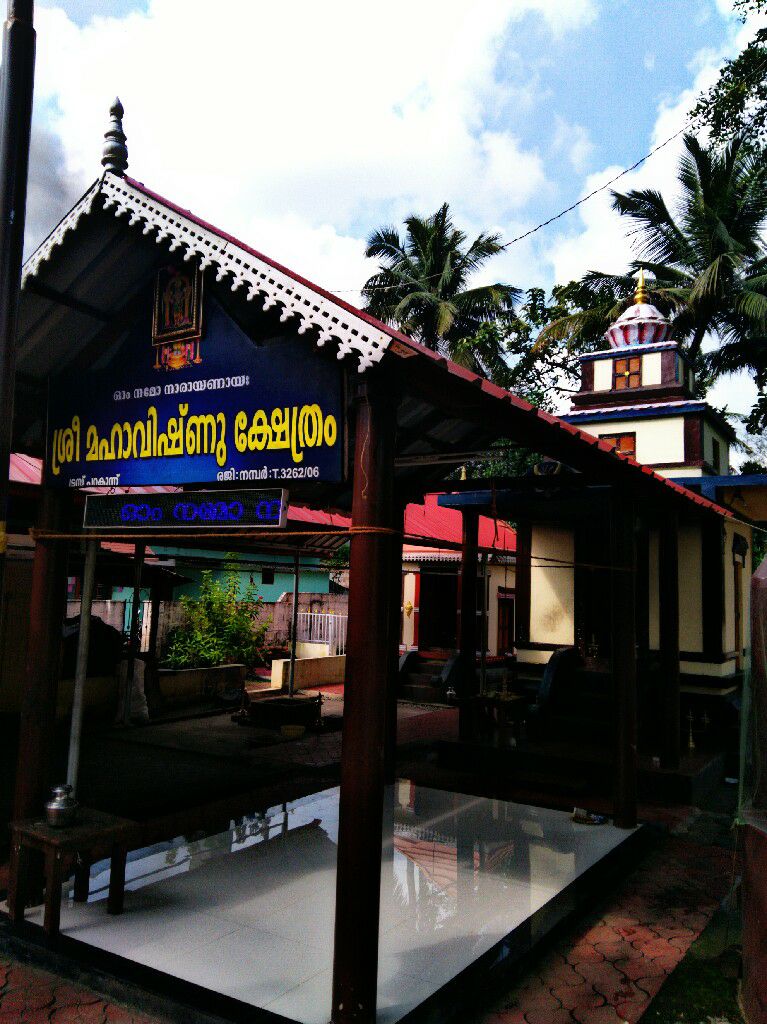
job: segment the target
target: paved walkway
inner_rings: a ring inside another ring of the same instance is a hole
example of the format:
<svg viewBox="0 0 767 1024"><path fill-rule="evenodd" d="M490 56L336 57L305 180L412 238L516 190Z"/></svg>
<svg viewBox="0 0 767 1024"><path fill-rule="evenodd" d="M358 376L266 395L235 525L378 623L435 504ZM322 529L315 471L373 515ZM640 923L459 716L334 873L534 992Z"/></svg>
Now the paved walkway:
<svg viewBox="0 0 767 1024"><path fill-rule="evenodd" d="M159 1018L146 1016L134 1010L106 1000L97 994L83 987L71 984L59 977L46 971L11 960L0 952L0 1024L164 1024Z"/></svg>
<svg viewBox="0 0 767 1024"><path fill-rule="evenodd" d="M710 920L731 887L733 879L733 853L718 845L704 845L672 836L646 857L621 885L608 905L556 943L525 975L521 982L488 1010L476 1015L475 1024L635 1024Z"/></svg>

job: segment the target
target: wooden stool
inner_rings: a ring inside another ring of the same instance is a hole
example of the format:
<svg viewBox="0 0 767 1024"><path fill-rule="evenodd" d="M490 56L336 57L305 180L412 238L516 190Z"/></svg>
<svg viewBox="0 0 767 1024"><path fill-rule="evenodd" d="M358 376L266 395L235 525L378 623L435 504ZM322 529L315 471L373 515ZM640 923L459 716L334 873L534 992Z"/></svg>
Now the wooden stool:
<svg viewBox="0 0 767 1024"><path fill-rule="evenodd" d="M136 823L128 819L81 807L76 825L54 829L43 819L16 821L11 824L12 834L8 892L9 917L12 924L18 925L23 922L28 886L29 852L36 849L43 855L45 886L44 932L52 940L59 934L61 891L67 867L75 861L74 900L85 903L88 897L90 866L98 857L108 855L111 861L107 909L110 914L122 913L127 852Z"/></svg>

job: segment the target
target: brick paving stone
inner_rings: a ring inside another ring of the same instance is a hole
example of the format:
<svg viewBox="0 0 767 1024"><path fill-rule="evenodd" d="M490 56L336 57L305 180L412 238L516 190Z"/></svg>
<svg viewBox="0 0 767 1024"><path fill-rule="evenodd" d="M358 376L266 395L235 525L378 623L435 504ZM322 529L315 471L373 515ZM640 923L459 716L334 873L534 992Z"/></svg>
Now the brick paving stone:
<svg viewBox="0 0 767 1024"><path fill-rule="evenodd" d="M85 987L73 984L47 971L14 961L6 954L0 954L0 1024L164 1024L161 1020L109 1001L97 993Z"/></svg>
<svg viewBox="0 0 767 1024"><path fill-rule="evenodd" d="M552 1004L551 1007L532 1010L525 1013L525 1018L528 1024L572 1024L572 1018L569 1010Z"/></svg>
<svg viewBox="0 0 767 1024"><path fill-rule="evenodd" d="M629 958L642 956L644 952L627 939L617 938L615 941L598 943L594 947L602 956L606 960L613 962L619 959Z"/></svg>
<svg viewBox="0 0 767 1024"><path fill-rule="evenodd" d="M552 994L561 1002L563 1007L569 1010L575 1015L579 1015L588 1010L604 1005L606 1001L605 997L584 980L579 986L566 986L552 990Z"/></svg>
<svg viewBox="0 0 767 1024"><path fill-rule="evenodd" d="M605 958L603 954L598 951L591 945L583 941L579 942L570 950L566 954L568 961L575 966L583 964L604 962Z"/></svg>
<svg viewBox="0 0 767 1024"><path fill-rule="evenodd" d="M584 1016L573 1015L580 1024L623 1024L622 1020L618 1015L614 1007L606 1004L592 1009Z"/></svg>
<svg viewBox="0 0 767 1024"><path fill-rule="evenodd" d="M596 991L600 992L608 1002L612 1002L621 992L625 991L630 983L626 975L612 963L606 962L600 965L595 966L584 972L588 981Z"/></svg>
<svg viewBox="0 0 767 1024"><path fill-rule="evenodd" d="M49 1019L52 1024L103 1024L104 1018L103 1003L97 1002L64 1007L54 1010Z"/></svg>
<svg viewBox="0 0 767 1024"><path fill-rule="evenodd" d="M663 962L650 960L643 957L638 957L634 959L627 959L615 961L614 966L625 975L628 980L638 982L642 980L657 977L665 978L667 974Z"/></svg>
<svg viewBox="0 0 767 1024"><path fill-rule="evenodd" d="M548 972L547 978L553 989L557 987L575 986L581 985L584 979L570 963L559 956L558 961Z"/></svg>

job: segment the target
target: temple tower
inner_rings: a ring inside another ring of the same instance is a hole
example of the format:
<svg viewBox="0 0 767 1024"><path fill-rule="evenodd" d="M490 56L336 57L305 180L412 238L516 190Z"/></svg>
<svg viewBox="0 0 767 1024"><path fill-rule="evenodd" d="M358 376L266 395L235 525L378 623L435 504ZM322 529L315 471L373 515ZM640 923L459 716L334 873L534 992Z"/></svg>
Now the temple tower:
<svg viewBox="0 0 767 1024"><path fill-rule="evenodd" d="M643 272L641 270L633 302L609 328L605 336L610 348L581 357L581 388L573 399L571 411L562 418L611 443L615 449L667 476L678 477L725 475L729 472L729 448L736 435L726 420L707 403L696 397L694 371L675 340L670 338L670 322L649 300Z"/></svg>

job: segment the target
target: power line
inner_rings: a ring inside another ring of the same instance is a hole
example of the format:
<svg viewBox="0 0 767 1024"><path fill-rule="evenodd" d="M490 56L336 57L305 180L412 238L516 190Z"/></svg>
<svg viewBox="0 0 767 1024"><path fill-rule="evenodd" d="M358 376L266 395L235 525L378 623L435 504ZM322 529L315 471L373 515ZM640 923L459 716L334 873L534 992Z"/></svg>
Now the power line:
<svg viewBox="0 0 767 1024"><path fill-rule="evenodd" d="M692 125L689 119L679 130L652 149L633 164L623 170L606 182L563 210L532 228L504 243L501 249L506 249L532 235L565 216L595 196L608 188L620 179L640 166L656 153L684 133ZM381 285L365 286L355 289L328 289L336 294L360 293L364 289L370 291L398 290L402 288L402 283L391 285ZM441 276L441 272L430 275L423 279L427 281Z"/></svg>
<svg viewBox="0 0 767 1024"><path fill-rule="evenodd" d="M670 136L656 146L630 166L625 168L612 178L561 211L505 243L502 248L507 249L560 219L594 197L607 189L616 182L639 167L651 157L693 127L695 121L694 117L688 117L683 126ZM402 284L374 286L366 289L380 291L401 289ZM767 69L767 59L755 69L754 73L745 80L754 79ZM362 292L363 288L356 289L328 289L337 294ZM435 274L423 280L429 280L433 277L438 277L442 274Z"/></svg>
<svg viewBox="0 0 767 1024"><path fill-rule="evenodd" d="M687 131L692 122L687 121L679 130L655 147L629 167L624 169L612 178L565 209L504 244L503 248L506 249L520 241L534 234L543 228L558 220L595 196L608 188L624 176L640 166L653 155Z"/></svg>

